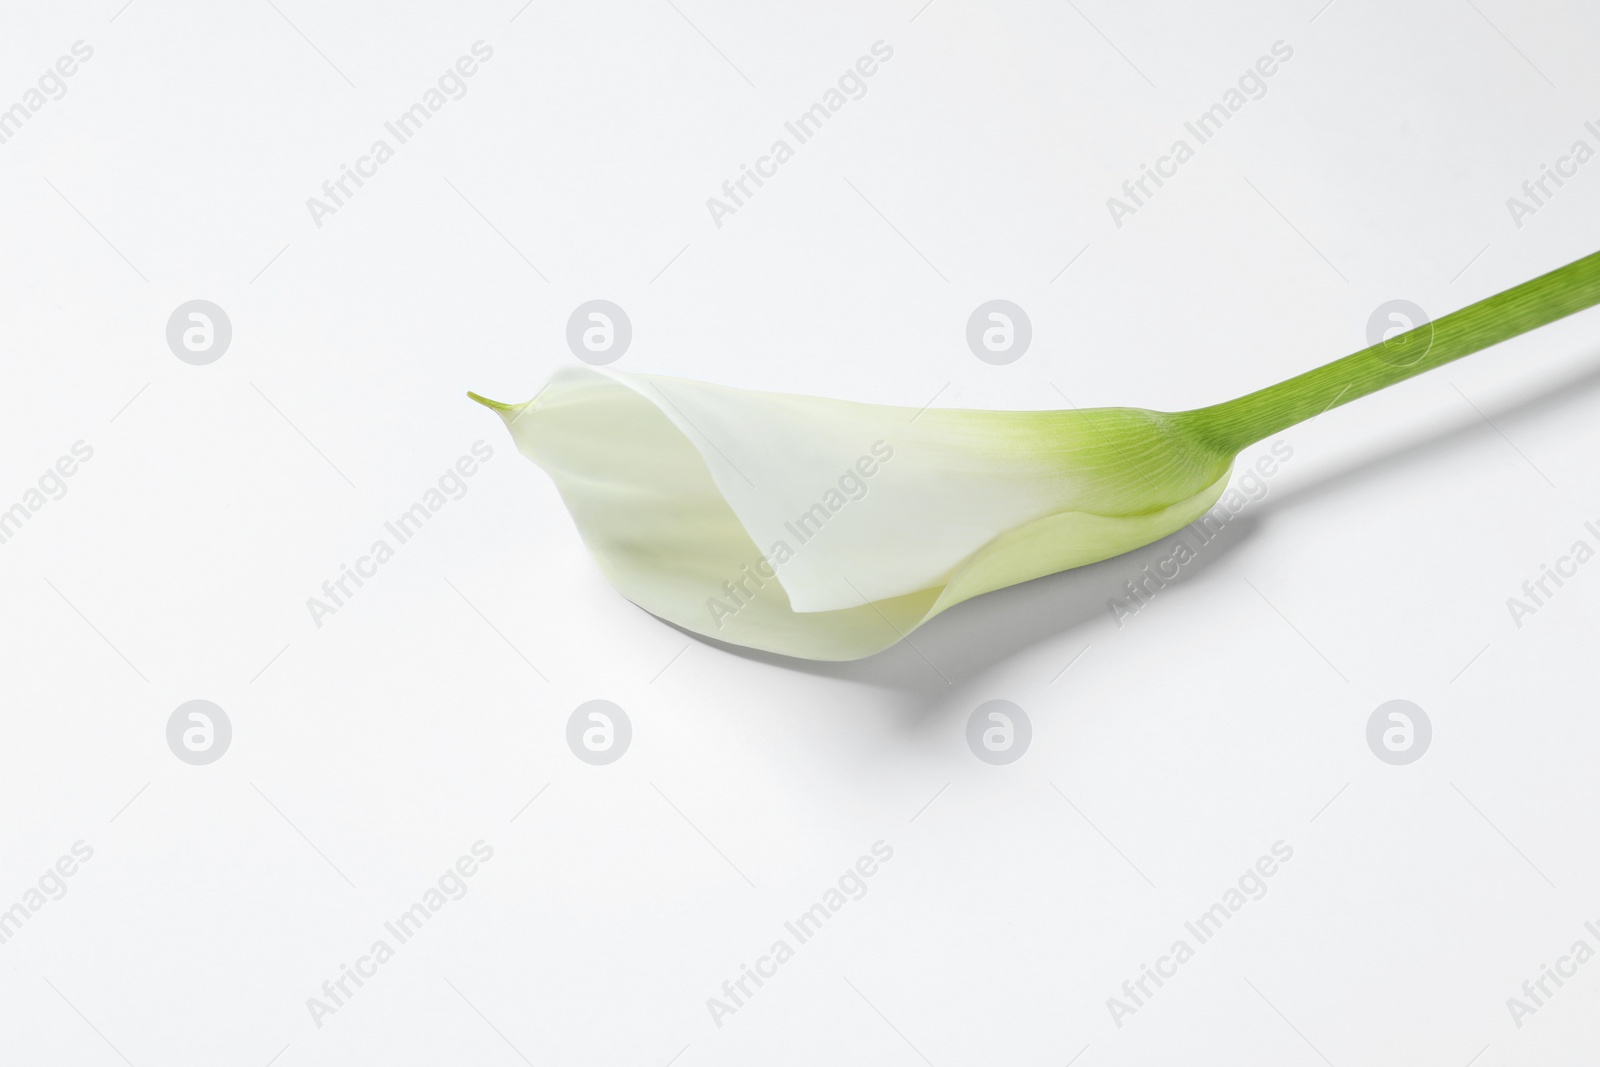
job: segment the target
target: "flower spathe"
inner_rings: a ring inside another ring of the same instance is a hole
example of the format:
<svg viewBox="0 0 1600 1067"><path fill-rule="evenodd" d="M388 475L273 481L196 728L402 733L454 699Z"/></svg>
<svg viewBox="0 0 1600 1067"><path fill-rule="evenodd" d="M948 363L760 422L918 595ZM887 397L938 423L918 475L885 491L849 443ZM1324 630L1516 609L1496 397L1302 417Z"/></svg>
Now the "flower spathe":
<svg viewBox="0 0 1600 1067"><path fill-rule="evenodd" d="M628 598L664 620L719 640L798 657L833 660L858 658L890 646L935 614L983 592L1120 554L1179 529L1211 507L1225 487L1232 457L1184 432L1176 416L1132 409L1015 412L903 408L735 389L678 379L574 367L560 372L527 405L496 405L520 450L552 476L589 549L610 581Z"/></svg>
<svg viewBox="0 0 1600 1067"><path fill-rule="evenodd" d="M531 402L511 406L468 394L500 413L521 451L551 475L587 546L610 581L633 602L673 624L718 640L797 657L828 660L855 659L886 648L935 615L973 596L1138 548L1186 526L1218 501L1238 450L1308 418L1600 302L1600 252L1365 349L1227 403L1174 414L1131 408L1042 411L915 409L737 389L677 379L582 367L560 370Z"/></svg>

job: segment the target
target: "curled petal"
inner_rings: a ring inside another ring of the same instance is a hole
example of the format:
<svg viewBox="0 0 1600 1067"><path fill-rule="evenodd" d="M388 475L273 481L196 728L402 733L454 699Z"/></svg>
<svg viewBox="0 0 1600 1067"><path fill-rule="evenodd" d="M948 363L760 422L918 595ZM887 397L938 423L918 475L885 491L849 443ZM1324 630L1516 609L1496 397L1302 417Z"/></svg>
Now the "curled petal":
<svg viewBox="0 0 1600 1067"><path fill-rule="evenodd" d="M602 571L626 597L665 620L715 639L808 659L854 659L882 650L943 609L984 592L1119 554L1179 529L1208 509L1224 489L1232 459L1190 434L1180 417L1133 409L1020 412L914 409L739 390L676 379L572 367L557 374L534 400L522 405L495 404L521 450L550 474Z"/></svg>

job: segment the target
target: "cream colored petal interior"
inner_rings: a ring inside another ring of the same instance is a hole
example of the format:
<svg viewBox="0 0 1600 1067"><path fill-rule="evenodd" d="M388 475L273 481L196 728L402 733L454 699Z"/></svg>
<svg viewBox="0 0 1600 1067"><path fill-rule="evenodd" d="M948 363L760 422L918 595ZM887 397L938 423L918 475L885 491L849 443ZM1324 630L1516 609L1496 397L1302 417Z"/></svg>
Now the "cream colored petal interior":
<svg viewBox="0 0 1600 1067"><path fill-rule="evenodd" d="M1035 412L976 412L942 409L917 410L794 395L745 391L678 379L614 374L610 378L651 400L696 447L724 499L757 544L768 551L781 542L794 552L782 578L793 607L801 611L827 611L902 595L939 584L968 556L1007 530L1071 506L1082 488L1078 473L1036 446L1030 448L1025 432L1053 415Z"/></svg>

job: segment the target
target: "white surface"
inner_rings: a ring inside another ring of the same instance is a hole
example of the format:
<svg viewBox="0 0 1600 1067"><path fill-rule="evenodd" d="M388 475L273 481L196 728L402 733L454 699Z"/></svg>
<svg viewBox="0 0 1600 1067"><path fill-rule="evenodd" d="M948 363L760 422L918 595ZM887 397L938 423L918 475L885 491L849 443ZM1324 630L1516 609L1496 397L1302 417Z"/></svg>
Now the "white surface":
<svg viewBox="0 0 1600 1067"><path fill-rule="evenodd" d="M95 55L0 151L0 299L8 386L0 395L0 506L8 506L79 439L95 454L0 552L6 735L0 754L0 908L81 839L94 854L0 951L6 1064L1067 1064L1571 1064L1600 1040L1600 963L1589 963L1518 1029L1505 1003L1597 921L1595 648L1600 566L1587 566L1519 630L1505 601L1600 518L1600 313L1589 312L1290 431L1293 458L1204 560L1119 630L1104 601L1163 546L966 604L873 661L822 667L743 656L686 638L618 598L595 573L549 483L463 390L520 401L564 363L566 316L595 296L628 309L635 341L618 368L888 403L1015 407L1105 404L1184 408L1244 392L1360 347L1371 310L1400 296L1440 314L1595 250L1600 163L1592 163L1518 229L1504 201L1588 132L1600 11L1577 3L1032 4L577 4L341 5L116 1L9 7L0 39L0 106L16 100L78 39ZM1295 55L1147 206L1116 229L1104 203L1280 39ZM320 230L304 204L480 38L494 58ZM880 39L895 53L838 116L718 229L704 203ZM495 456L344 608L315 628L305 604L481 438ZM1105 1004L1279 839L1293 860L1120 1029ZM705 1005L879 839L894 859L720 1029ZM319 1028L306 1004L479 839L495 850L468 886ZM633 720L633 747L612 766L586 766L565 746L566 717L595 697L617 701ZM982 364L965 347L967 314L997 296L1029 311L1034 348L1010 367ZM172 709L195 697L217 702L233 722L232 747L209 767L180 763L164 740ZM1366 748L1367 716L1394 697L1426 708L1436 736L1419 763L1389 767ZM963 740L971 710L998 697L1028 710L1033 747L1010 767L981 764ZM235 339L218 363L190 367L166 349L167 316L194 297L226 308Z"/></svg>

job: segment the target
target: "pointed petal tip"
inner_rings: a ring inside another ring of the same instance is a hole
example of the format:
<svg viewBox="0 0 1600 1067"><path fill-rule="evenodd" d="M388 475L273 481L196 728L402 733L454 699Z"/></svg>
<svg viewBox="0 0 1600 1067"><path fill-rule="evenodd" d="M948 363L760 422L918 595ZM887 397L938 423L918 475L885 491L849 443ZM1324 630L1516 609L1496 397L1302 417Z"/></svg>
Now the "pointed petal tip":
<svg viewBox="0 0 1600 1067"><path fill-rule="evenodd" d="M514 428L518 420L533 408L533 401L526 402L521 404L509 404L489 399L472 391L468 391L467 396L474 401L495 412L502 420L508 428Z"/></svg>
<svg viewBox="0 0 1600 1067"><path fill-rule="evenodd" d="M465 394L470 399L501 414L511 413L517 410L516 406L492 400L470 390Z"/></svg>

